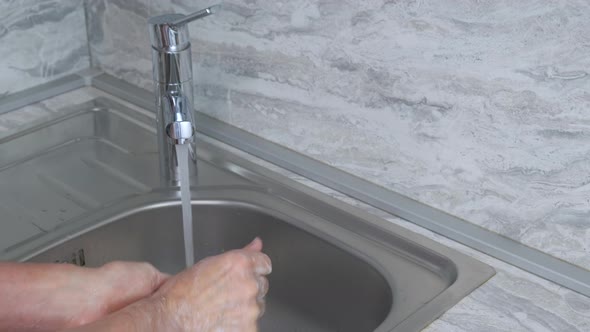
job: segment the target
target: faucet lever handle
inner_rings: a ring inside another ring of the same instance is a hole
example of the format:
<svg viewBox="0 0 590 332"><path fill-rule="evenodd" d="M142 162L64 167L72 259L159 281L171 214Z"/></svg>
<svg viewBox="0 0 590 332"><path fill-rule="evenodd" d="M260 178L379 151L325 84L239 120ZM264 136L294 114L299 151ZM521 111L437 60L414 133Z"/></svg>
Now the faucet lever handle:
<svg viewBox="0 0 590 332"><path fill-rule="evenodd" d="M206 17L216 12L220 5L215 5L198 11L188 15L176 14L167 14L151 17L148 19L148 23L150 32L150 37L153 48L166 52L178 52L190 46L190 42L187 23Z"/></svg>
<svg viewBox="0 0 590 332"><path fill-rule="evenodd" d="M206 17L213 14L219 9L220 5L213 5L213 6L200 10L190 14L184 16L170 22L170 25L175 26L177 27L196 20Z"/></svg>

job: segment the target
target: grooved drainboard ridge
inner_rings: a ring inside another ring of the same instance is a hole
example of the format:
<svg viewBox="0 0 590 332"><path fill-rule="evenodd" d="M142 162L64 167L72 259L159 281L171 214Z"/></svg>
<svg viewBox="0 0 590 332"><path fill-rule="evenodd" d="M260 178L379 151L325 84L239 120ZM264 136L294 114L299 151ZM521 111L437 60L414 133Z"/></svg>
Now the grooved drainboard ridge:
<svg viewBox="0 0 590 332"><path fill-rule="evenodd" d="M21 144L30 138L18 136L13 140L5 142L2 147L3 155L0 171L0 211L3 216L3 226L11 231L0 237L0 250L11 247L45 233L49 232L89 211L97 210L109 203L129 196L149 192L153 185L146 178L157 178L157 174L138 171L145 162L145 155L133 153L108 137L93 136L83 137L62 137L60 127L69 126L69 121L79 121L68 117L62 122L54 123L47 127L42 127L24 136L33 136L44 131L55 133L55 137L43 133L44 140L31 140L38 145L31 154L23 153ZM87 117L87 126L93 128L95 117ZM13 156L12 161L6 156Z"/></svg>

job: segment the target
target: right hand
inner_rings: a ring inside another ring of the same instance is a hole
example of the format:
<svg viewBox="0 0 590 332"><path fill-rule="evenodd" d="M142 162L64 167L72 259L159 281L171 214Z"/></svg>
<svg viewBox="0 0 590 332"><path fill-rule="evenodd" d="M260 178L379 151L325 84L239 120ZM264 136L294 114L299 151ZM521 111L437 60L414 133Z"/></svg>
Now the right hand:
<svg viewBox="0 0 590 332"><path fill-rule="evenodd" d="M220 255L207 258L199 262L194 266L167 280L154 295L150 298L146 318L156 323L159 331L223 331L250 332L257 331L257 321L264 311L264 297L268 290L268 281L265 276L271 273L271 262L268 256L261 252L262 248L262 241L256 237L250 244L239 250L233 250Z"/></svg>

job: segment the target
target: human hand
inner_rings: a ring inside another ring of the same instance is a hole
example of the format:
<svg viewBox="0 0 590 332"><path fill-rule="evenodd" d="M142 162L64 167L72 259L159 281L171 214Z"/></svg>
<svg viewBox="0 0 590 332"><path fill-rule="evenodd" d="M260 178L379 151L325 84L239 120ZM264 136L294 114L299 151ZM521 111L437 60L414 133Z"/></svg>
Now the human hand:
<svg viewBox="0 0 590 332"><path fill-rule="evenodd" d="M102 310L95 310L95 314L99 317L116 311L128 305L153 294L169 277L169 275L161 272L152 265L145 262L131 262L115 261L106 264L98 268L92 278L99 288L95 295L97 295L96 308L102 307Z"/></svg>
<svg viewBox="0 0 590 332"><path fill-rule="evenodd" d="M40 309L50 312L53 317L63 320L64 327L70 327L87 324L122 308L145 297L152 295L169 276L159 271L149 263L114 261L97 268L79 268L68 273L64 272L56 282L58 286L50 300L52 304Z"/></svg>
<svg viewBox="0 0 590 332"><path fill-rule="evenodd" d="M135 321L146 323L145 327L137 330L178 331L199 331L250 332L257 331L257 321L264 311L264 297L268 290L268 281L265 276L271 273L271 262L268 256L262 253L262 241L258 237L242 249L230 251L220 255L204 259L192 267L166 281L152 297L127 308L135 316Z"/></svg>

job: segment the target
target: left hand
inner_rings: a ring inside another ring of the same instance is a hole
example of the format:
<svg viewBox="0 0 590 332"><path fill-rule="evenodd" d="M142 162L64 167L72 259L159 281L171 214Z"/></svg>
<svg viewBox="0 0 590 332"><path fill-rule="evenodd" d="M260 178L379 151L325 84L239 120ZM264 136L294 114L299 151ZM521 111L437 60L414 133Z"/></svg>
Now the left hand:
<svg viewBox="0 0 590 332"><path fill-rule="evenodd" d="M121 309L126 306L150 295L156 291L170 276L157 270L152 264L141 262L130 262L114 261L106 264L96 269L96 273L92 277L100 288L97 293L97 302L88 301L90 310L88 317L92 320Z"/></svg>

